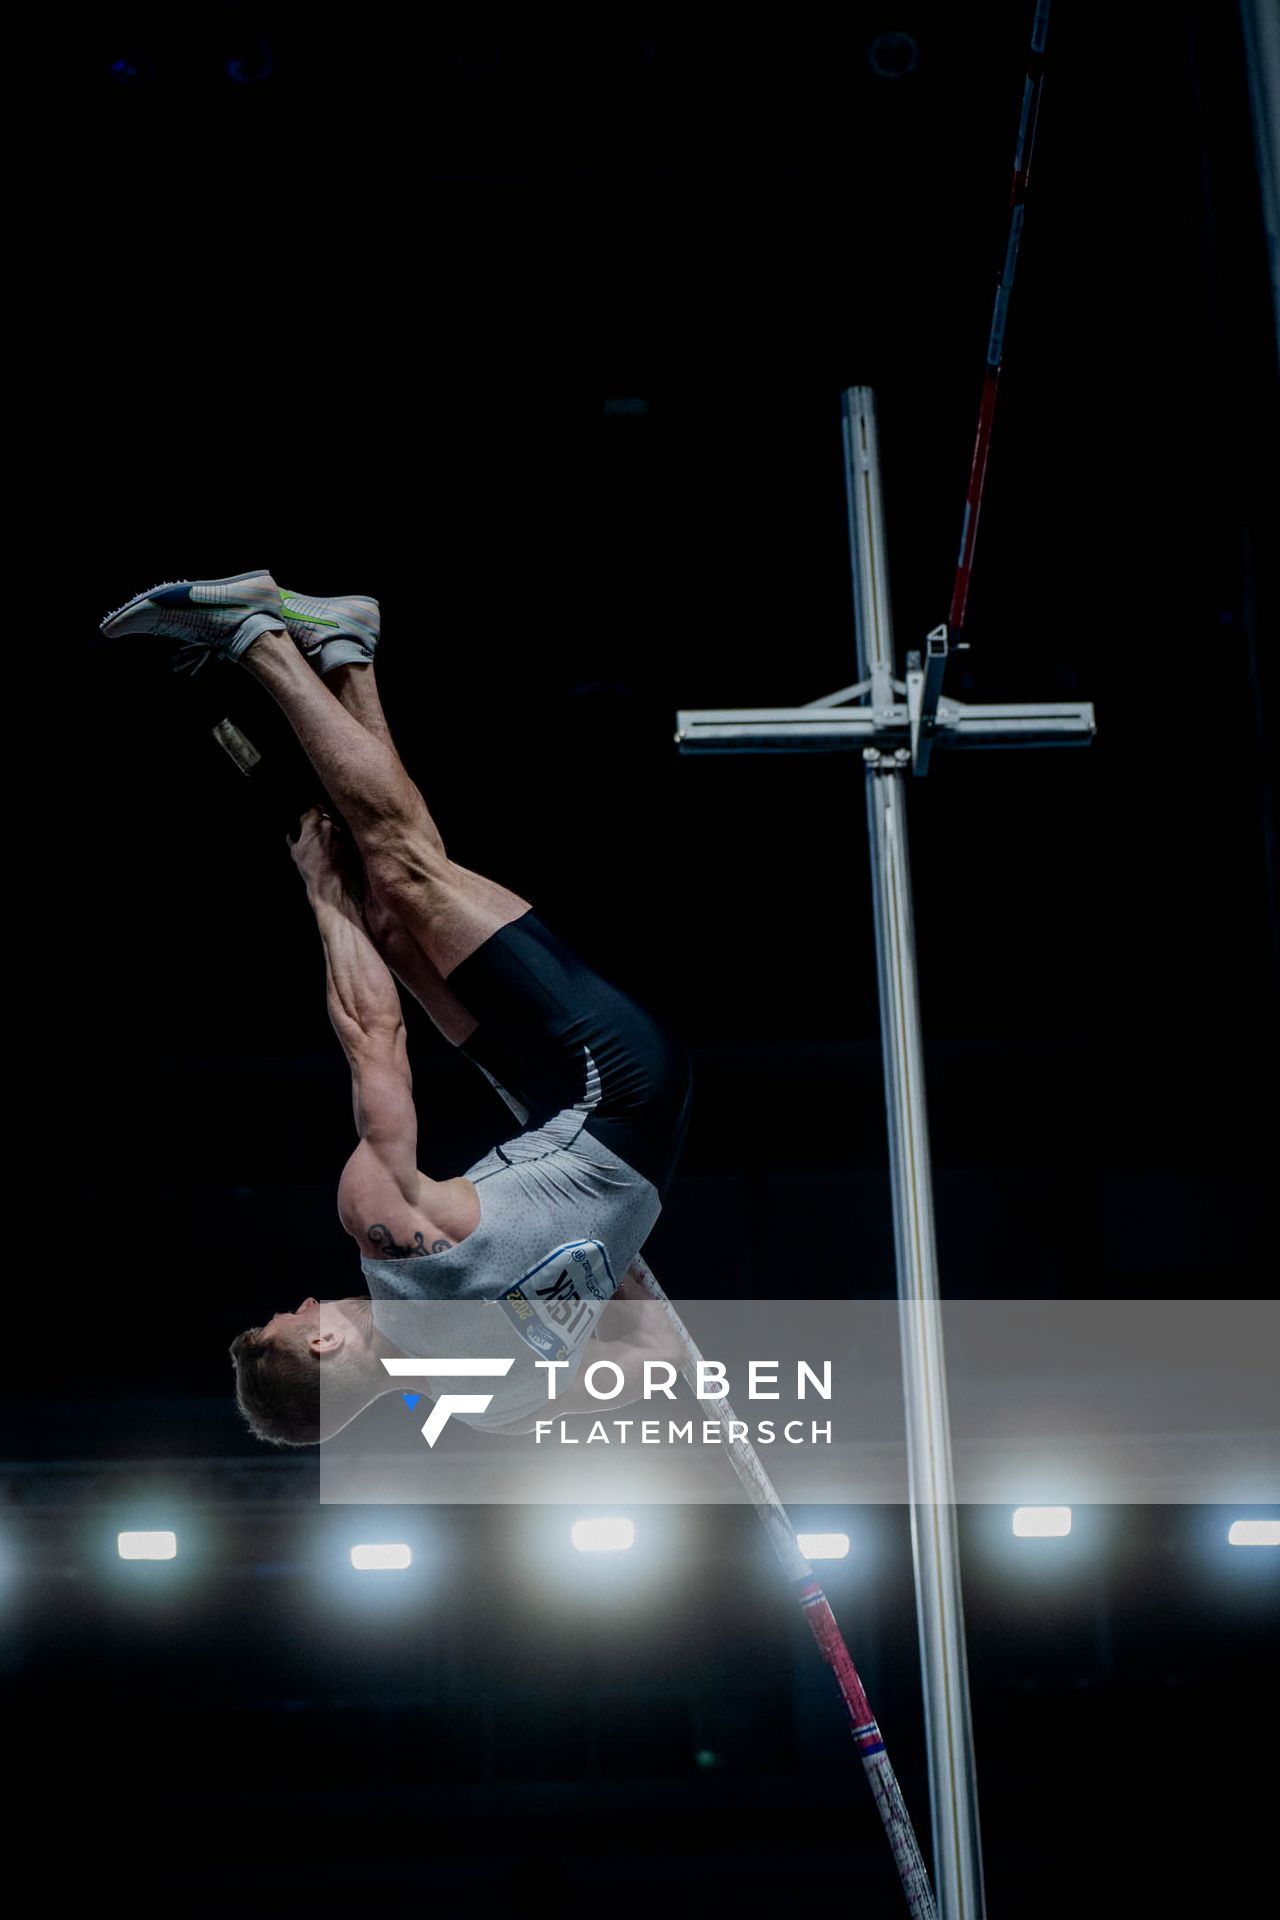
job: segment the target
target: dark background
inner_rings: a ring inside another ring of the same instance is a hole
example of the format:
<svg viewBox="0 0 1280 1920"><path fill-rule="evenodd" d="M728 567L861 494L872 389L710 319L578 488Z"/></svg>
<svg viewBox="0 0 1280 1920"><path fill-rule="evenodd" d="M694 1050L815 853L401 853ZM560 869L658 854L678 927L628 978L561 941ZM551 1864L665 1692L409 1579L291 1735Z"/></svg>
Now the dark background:
<svg viewBox="0 0 1280 1920"><path fill-rule="evenodd" d="M895 1913L893 1871L835 1699L745 1512L650 1517L683 1533L678 1567L656 1582L584 1559L549 1600L505 1508L386 1516L420 1556L392 1598L340 1570L351 1518L316 1505L314 1458L270 1454L245 1434L230 1398L229 1339L277 1309L354 1284L332 1190L351 1141L349 1086L324 1013L320 954L283 832L318 792L280 717L248 677L217 664L179 684L161 642L96 643L97 621L155 581L267 567L293 591L375 593L384 611L379 680L404 754L456 857L520 889L588 959L674 1020L693 1053L697 1101L687 1154L648 1253L671 1295L885 1295L895 1287L861 772L856 758L681 759L672 741L677 707L803 703L855 678L839 418L844 386L876 389L899 657L946 614L998 260L1031 6L857 6L841 15L707 26L637 17L587 25L308 20L228 8L108 18L66 57L76 165L58 213L73 331L50 388L58 449L43 477L78 558L51 679L70 828L39 901L52 922L46 978L64 993L40 1246L57 1245L58 1369L10 1402L5 1638L33 1761L94 1853L169 1862L183 1903L235 1896L246 1911L361 1891L693 1899L823 1893ZM1092 699L1099 733L1088 751L940 757L909 799L942 1276L947 1296L1238 1297L1269 1292L1277 936L1268 758L1274 726L1276 364L1236 12L1203 0L1124 10L1093 2L1057 11L964 654L946 685L961 700ZM960 1516L991 1912L1186 1910L1194 1892L1225 1912L1260 1885L1261 1729L1276 1596L1274 1556L1226 1553L1223 1512L1085 1510L1056 1561L1011 1553L1005 1515ZM850 1506L854 1552L829 1585L922 1834L928 1830L907 1515ZM424 1168L457 1173L494 1139L506 1110L410 1008ZM185 1554L173 1569L116 1567L113 1531L165 1495ZM208 737L226 713L265 754L246 783ZM914 36L915 69L878 75L868 52L886 31ZM92 1792L66 1787L67 1735L94 1758Z"/></svg>

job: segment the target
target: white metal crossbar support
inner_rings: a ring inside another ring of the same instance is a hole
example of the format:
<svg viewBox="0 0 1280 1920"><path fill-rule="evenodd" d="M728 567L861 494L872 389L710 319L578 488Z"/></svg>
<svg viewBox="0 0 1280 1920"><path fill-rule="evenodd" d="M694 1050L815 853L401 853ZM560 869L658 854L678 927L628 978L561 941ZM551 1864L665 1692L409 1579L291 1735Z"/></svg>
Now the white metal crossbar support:
<svg viewBox="0 0 1280 1920"><path fill-rule="evenodd" d="M858 667L857 683L804 707L680 712L676 737L682 752L862 752L865 771L903 1359L912 1533L931 1795L935 1886L942 1920L981 1920L985 1910L936 1251L906 814L907 774L926 775L933 750L1088 745L1096 729L1090 703L978 706L941 698L940 687L948 650L945 626L930 634L923 654L908 655L906 681L895 678L874 404L869 388L852 388L843 395L842 416Z"/></svg>

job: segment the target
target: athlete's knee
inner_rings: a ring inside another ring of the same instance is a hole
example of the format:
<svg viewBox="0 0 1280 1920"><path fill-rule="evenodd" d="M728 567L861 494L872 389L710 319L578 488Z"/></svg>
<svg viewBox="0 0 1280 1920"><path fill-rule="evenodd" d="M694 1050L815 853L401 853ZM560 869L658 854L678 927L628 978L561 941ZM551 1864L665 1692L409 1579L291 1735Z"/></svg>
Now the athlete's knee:
<svg viewBox="0 0 1280 1920"><path fill-rule="evenodd" d="M362 908L363 917L371 938L383 957L393 959L401 953L409 941L402 914L384 892L375 891L371 881L367 886Z"/></svg>
<svg viewBox="0 0 1280 1920"><path fill-rule="evenodd" d="M440 883L449 874L449 861L424 809L420 815L411 812L401 816L382 816L367 829L361 849L367 881L376 911L384 915L388 927L395 920L400 903L426 886Z"/></svg>

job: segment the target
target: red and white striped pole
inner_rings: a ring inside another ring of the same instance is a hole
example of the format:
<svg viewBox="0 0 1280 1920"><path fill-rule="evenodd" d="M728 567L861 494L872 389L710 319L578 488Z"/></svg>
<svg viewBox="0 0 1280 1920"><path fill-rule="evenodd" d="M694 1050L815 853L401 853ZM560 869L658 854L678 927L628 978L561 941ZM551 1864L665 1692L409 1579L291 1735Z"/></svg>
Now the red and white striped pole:
<svg viewBox="0 0 1280 1920"><path fill-rule="evenodd" d="M1044 60L1051 0L1037 0L1013 168L1008 239L997 290L989 340L975 445L964 511L959 557L948 618L948 635L953 644L964 626L982 495L985 481L1003 353L1005 329L1021 239L1026 196L1043 82Z"/></svg>
<svg viewBox="0 0 1280 1920"><path fill-rule="evenodd" d="M747 1441L733 1436L735 1416L728 1400L697 1396L704 1413L722 1422L730 1462L762 1522L821 1652L834 1677L850 1721L851 1730L888 1837L912 1920L936 1920L936 1908L927 1872L907 1809L864 1689L823 1590L801 1549L785 1510L756 1453ZM629 1269L662 1307L689 1357L681 1372L697 1395L697 1366L702 1357L682 1320L643 1259L637 1256Z"/></svg>

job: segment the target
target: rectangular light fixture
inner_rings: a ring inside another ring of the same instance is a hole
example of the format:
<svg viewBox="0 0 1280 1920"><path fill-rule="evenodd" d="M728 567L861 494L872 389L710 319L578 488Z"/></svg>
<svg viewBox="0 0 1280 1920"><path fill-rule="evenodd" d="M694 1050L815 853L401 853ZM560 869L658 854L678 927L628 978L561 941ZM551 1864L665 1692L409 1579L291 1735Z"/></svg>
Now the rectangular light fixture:
<svg viewBox="0 0 1280 1920"><path fill-rule="evenodd" d="M177 1549L176 1536L172 1531L119 1532L117 1539L117 1550L120 1558L126 1560L170 1560L176 1557Z"/></svg>
<svg viewBox="0 0 1280 1920"><path fill-rule="evenodd" d="M350 1551L351 1565L357 1570L405 1570L413 1563L410 1546L400 1543L383 1544L363 1544L353 1546Z"/></svg>
<svg viewBox="0 0 1280 1920"><path fill-rule="evenodd" d="M579 1519L572 1524L571 1537L574 1548L581 1552L617 1551L632 1548L635 1540L634 1522L627 1518L609 1517L601 1518Z"/></svg>
<svg viewBox="0 0 1280 1920"><path fill-rule="evenodd" d="M1237 1519L1231 1525L1228 1535L1228 1543L1234 1546L1280 1546L1280 1519Z"/></svg>
<svg viewBox="0 0 1280 1920"><path fill-rule="evenodd" d="M842 1559L848 1556L850 1548L849 1535L842 1533L802 1533L797 1536L801 1554L810 1561Z"/></svg>
<svg viewBox="0 0 1280 1920"><path fill-rule="evenodd" d="M1072 1512L1071 1507L1019 1507L1013 1512L1012 1529L1014 1536L1023 1538L1062 1537L1071 1532Z"/></svg>

